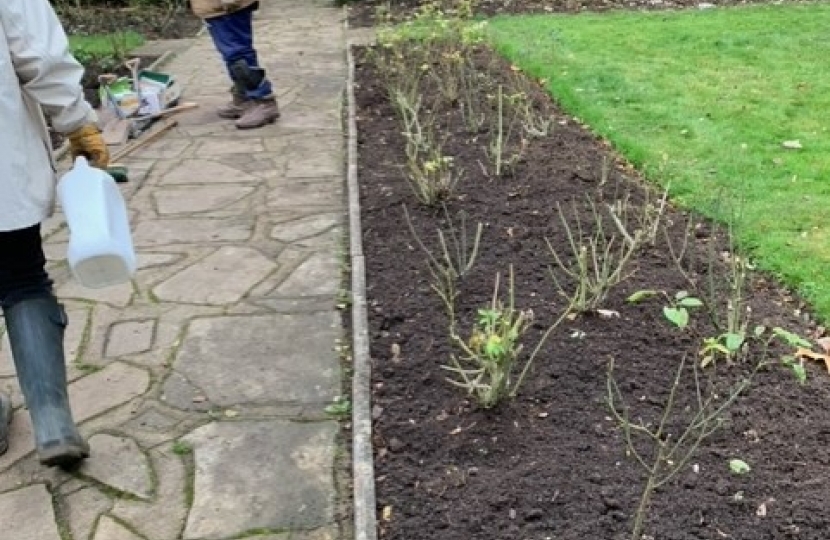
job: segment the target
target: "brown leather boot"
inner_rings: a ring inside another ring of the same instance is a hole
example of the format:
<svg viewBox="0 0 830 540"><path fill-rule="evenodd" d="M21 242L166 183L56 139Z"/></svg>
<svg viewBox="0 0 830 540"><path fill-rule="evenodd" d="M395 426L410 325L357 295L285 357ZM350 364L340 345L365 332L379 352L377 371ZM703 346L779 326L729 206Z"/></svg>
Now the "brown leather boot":
<svg viewBox="0 0 830 540"><path fill-rule="evenodd" d="M276 98L271 97L255 100L250 100L244 111L235 124L238 129L252 129L261 127L275 122L279 118L280 114Z"/></svg>
<svg viewBox="0 0 830 540"><path fill-rule="evenodd" d="M228 103L219 107L216 111L217 115L221 118L228 119L237 119L243 116L244 112L253 102L236 92L232 91L232 100Z"/></svg>

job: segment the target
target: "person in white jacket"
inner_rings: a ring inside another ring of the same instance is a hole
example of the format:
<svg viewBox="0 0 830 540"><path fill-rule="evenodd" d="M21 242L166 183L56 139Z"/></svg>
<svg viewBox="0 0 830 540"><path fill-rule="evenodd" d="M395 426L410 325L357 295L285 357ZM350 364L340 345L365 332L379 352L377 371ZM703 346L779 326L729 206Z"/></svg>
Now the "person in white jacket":
<svg viewBox="0 0 830 540"><path fill-rule="evenodd" d="M68 137L72 156L85 155L96 167L105 168L110 157L97 125L94 111L84 98L80 83L84 68L70 55L66 34L48 0L1 0L0 5L0 303L18 379L32 421L38 458L46 465L70 466L89 456L89 447L80 435L73 420L68 397L63 341L67 317L52 290L52 282L46 271L39 224L52 213L56 194L56 174L45 117L49 118L54 129ZM8 448L8 426L11 420L11 404L7 396L0 396L0 455Z"/></svg>

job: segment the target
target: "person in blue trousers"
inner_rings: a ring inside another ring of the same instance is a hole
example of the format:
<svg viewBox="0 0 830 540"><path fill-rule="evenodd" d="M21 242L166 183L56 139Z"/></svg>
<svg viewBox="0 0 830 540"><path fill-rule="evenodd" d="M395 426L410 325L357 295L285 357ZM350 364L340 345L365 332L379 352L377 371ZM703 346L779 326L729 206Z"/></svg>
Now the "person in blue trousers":
<svg viewBox="0 0 830 540"><path fill-rule="evenodd" d="M271 83L266 76L265 69L261 66L254 46L253 25L253 15L260 5L257 0L190 0L191 8L196 15L203 19L218 51L222 57L233 85L231 91L233 100L216 111L221 118L236 119L235 126L240 129L258 128L274 122L279 118L280 113Z"/></svg>

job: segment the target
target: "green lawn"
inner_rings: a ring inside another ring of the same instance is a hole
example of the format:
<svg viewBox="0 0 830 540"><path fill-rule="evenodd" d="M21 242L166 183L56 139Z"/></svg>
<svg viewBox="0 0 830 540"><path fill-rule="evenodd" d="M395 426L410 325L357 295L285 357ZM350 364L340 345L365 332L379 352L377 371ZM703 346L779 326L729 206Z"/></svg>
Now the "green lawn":
<svg viewBox="0 0 830 540"><path fill-rule="evenodd" d="M125 55L132 49L136 48L144 43L144 37L137 33L129 31L105 35L75 36L70 36L69 41L71 50L81 56L85 55L98 57L107 56L112 56L121 57Z"/></svg>
<svg viewBox="0 0 830 540"><path fill-rule="evenodd" d="M616 148L656 182L670 183L675 200L722 220L735 218L740 245L751 249L759 266L782 277L811 301L823 319L830 320L830 137L830 4L820 3L669 12L500 17L490 22L491 40L500 52L533 76L547 80L549 90L565 108L612 142ZM784 149L783 141L800 141L801 149Z"/></svg>

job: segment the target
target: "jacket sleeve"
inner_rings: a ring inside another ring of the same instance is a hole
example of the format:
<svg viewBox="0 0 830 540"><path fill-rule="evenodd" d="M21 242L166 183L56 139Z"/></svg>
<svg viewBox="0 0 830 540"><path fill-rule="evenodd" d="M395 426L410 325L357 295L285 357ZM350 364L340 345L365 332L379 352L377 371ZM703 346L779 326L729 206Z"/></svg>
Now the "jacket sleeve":
<svg viewBox="0 0 830 540"><path fill-rule="evenodd" d="M50 117L55 130L62 133L69 133L88 123L96 121L96 116L90 105L85 101L81 84L84 69L69 51L68 41L62 26L48 0L0 0L0 18L8 43L11 56L22 90L41 106L46 115Z"/></svg>

